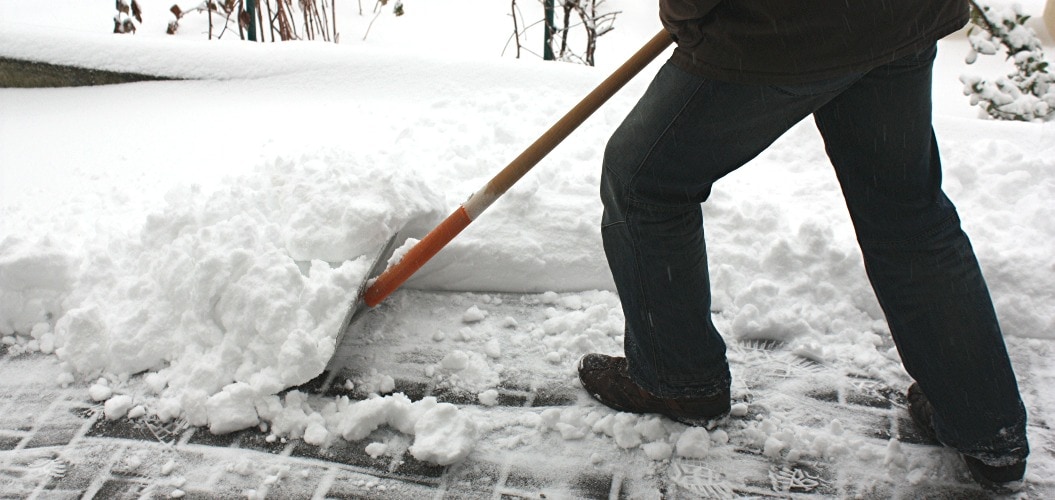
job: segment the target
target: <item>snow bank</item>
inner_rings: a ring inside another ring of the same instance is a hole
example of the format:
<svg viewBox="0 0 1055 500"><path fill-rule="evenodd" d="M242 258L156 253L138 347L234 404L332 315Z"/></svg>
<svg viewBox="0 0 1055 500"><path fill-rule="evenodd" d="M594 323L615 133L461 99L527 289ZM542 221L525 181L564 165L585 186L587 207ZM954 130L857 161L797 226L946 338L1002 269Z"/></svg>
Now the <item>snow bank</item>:
<svg viewBox="0 0 1055 500"><path fill-rule="evenodd" d="M0 335L11 338L15 333L30 334L37 345L29 348L34 351L39 350L50 353L54 347L54 338L50 331L52 322L62 311L62 303L71 290L74 278L75 260L48 237L35 242L28 241L16 236L9 236L0 241Z"/></svg>
<svg viewBox="0 0 1055 500"><path fill-rule="evenodd" d="M326 43L300 43L294 42L278 44L216 43L205 39L185 40L175 43L170 39L65 31L44 31L34 26L0 23L0 56L17 59L109 71L137 73L177 79L253 79L269 76L301 74L315 69L328 61L341 60L340 54L359 52L352 48Z"/></svg>
<svg viewBox="0 0 1055 500"><path fill-rule="evenodd" d="M35 0L6 0L0 3L0 56L118 71L130 71L188 78L232 78L294 73L307 68L323 54L333 54L334 44L319 42L266 44L269 48L238 48L249 44L240 43L235 26L218 40L208 41L208 18L202 13L189 12L181 20L177 35L166 35L167 24L175 18L169 11L174 2L170 0L137 0L143 11L143 20L134 35L112 35L114 5L76 0L50 0L45 7ZM370 7L336 9L336 24L341 47L363 47L398 50L408 54L426 52L448 57L469 55L481 59L514 58L517 52L510 38L512 23L508 4L488 0L431 0L405 3L405 15L397 18L389 5L376 19ZM609 0L611 10L621 12L618 24L621 33L646 33L645 38L604 36L595 55L598 66L614 68L658 29L658 7L655 3L620 0ZM523 47L541 47L542 29L528 29L520 36ZM526 3L517 7L523 19L542 18L542 5ZM450 22L464 22L472 18L471 29L450 30ZM568 39L573 50L582 53L581 36ZM214 36L221 33L220 16L215 17ZM525 53L523 59L538 59Z"/></svg>
<svg viewBox="0 0 1055 500"><path fill-rule="evenodd" d="M220 434L258 424L257 406L262 398L316 377L332 357L338 326L375 253L392 232L408 226L431 225L438 216L439 199L409 171L389 168L380 159L334 155L273 162L209 195L191 187L170 193L166 210L149 215L137 240L114 239L99 247L87 248L78 279L71 279L73 257L49 248L30 248L9 238L0 268L4 297L4 329L24 328L62 313L55 324L54 349L64 366L81 377L111 376L120 379L149 370L146 380L154 395L153 412L166 419L180 416ZM69 311L61 311L57 301L68 295Z"/></svg>
<svg viewBox="0 0 1055 500"><path fill-rule="evenodd" d="M175 36L166 34L167 24L175 18L169 11L174 2L166 0L139 0L143 13L143 21L134 35L114 35L112 18L116 12L112 5L70 0L54 0L45 7L28 0L12 0L0 4L0 56L33 61L119 72L129 72L185 79L244 79L301 73L349 56L348 50L358 46L384 47L413 52L421 50L416 37L406 38L405 33L436 33L430 44L433 48L448 47L451 53L463 52L488 39L491 55L497 56L509 32L495 23L485 23L459 36L433 20L436 13L452 7L425 2L408 8L410 14L397 20L388 9L376 22L368 42L362 39L373 16L358 15L354 8L338 9L341 44L321 42L241 43L236 27L217 40L208 40L208 17L202 13L188 12L180 22L180 30ZM462 0L458 8L489 11L500 16L508 10L485 0ZM223 30L217 15L214 38Z"/></svg>
<svg viewBox="0 0 1055 500"><path fill-rule="evenodd" d="M977 132L990 138L986 141L957 140L948 142L943 150L946 172L945 189L962 210L965 229L971 237L990 288L1004 334L1018 337L1055 338L1055 245L1055 204L1051 201L1055 195L1055 126L1018 123L983 122L975 125Z"/></svg>

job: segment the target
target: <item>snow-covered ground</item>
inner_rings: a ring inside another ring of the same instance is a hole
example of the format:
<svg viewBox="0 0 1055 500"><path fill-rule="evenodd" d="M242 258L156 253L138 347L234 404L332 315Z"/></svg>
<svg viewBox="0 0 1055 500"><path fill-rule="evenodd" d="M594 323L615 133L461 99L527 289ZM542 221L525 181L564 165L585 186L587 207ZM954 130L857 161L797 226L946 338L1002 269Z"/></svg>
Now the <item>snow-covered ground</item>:
<svg viewBox="0 0 1055 500"><path fill-rule="evenodd" d="M257 426L277 439L296 438L324 447L337 440L360 441L381 426L414 436L408 450L418 460L447 466L474 454L519 453L549 433L574 442L586 436L635 453L625 460L720 457L731 441L756 450L777 465L806 457L860 468L875 463L918 484L940 467L941 456L903 453L895 439L881 452L846 451L860 445L841 431L846 419L825 422L820 433L800 426L812 408L790 405L743 367L735 391L741 423L702 434L652 418L619 416L584 400L560 410L508 415L495 403L518 377L526 387L574 387L574 360L586 351L620 352L621 319L600 244L599 164L605 141L647 85L654 63L429 264L376 314L390 316L366 336L360 361L376 363L349 376L349 391L388 393L407 368L430 387L474 394L475 406L389 396L365 400L305 398L281 392L316 378L335 354L334 337L349 300L379 245L394 231L418 238L506 164L659 28L653 2L608 1L621 17L599 44L597 68L511 58L509 4L483 0L407 1L403 18L384 11L362 41L373 16L348 6L339 21L342 44L205 42L201 16L189 19L175 38L163 34L170 2L143 0L144 22L135 36L111 35L112 3L0 1L0 56L188 79L72 89L0 89L0 329L10 357L26 351L52 360L54 384L85 388L85 397L105 404L106 417L177 419L221 433ZM812 390L841 384L828 376L855 376L897 389L908 385L866 278L839 192L814 125L802 122L753 162L722 181L704 208L719 329L746 345L779 344L800 361L822 364L831 370L799 382ZM966 67L967 41L956 35L941 42L935 80L935 124L945 164L945 189L957 204L981 261L1017 366L1032 419L1030 479L1042 482L1055 470L1047 419L1055 409L1050 358L1055 331L1055 124L982 121L960 91L959 74L1002 71L994 57ZM409 365L391 360L399 345L427 343L430 354ZM610 459L593 446L585 458L596 467ZM730 355L750 367L752 349ZM387 444L379 442L367 453L384 455ZM1039 18L1042 1L1025 3Z"/></svg>

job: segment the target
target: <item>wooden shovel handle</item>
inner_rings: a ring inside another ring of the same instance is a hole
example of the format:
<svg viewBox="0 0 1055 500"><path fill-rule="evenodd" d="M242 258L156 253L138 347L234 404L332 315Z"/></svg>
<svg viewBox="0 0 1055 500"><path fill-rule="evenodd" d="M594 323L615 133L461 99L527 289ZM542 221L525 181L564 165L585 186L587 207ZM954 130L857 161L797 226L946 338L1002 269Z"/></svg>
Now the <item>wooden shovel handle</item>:
<svg viewBox="0 0 1055 500"><path fill-rule="evenodd" d="M621 88L671 45L672 40L666 31L661 31L640 49L508 165L406 253L401 260L384 271L365 292L364 301L369 307L374 307L386 298L435 255L558 145Z"/></svg>

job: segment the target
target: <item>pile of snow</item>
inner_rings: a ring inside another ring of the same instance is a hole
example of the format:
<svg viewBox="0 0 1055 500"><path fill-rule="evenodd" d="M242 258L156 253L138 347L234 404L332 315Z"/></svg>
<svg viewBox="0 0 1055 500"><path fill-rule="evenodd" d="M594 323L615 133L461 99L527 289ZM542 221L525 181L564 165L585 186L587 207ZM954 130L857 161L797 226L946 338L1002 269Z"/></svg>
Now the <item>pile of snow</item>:
<svg viewBox="0 0 1055 500"><path fill-rule="evenodd" d="M460 461L471 452L477 438L477 427L472 419L452 404L439 402L432 396L413 402L401 393L380 397L375 396L361 401L351 401L344 396L317 411L309 405L306 396L298 391L291 391L281 400L276 396L269 397L259 409L261 418L271 422L271 435L300 439L312 445L324 445L334 434L350 441L361 441L383 425L415 437L408 451L418 460L447 465ZM373 455L384 455L388 448L382 443L370 443L366 451Z"/></svg>
<svg viewBox="0 0 1055 500"><path fill-rule="evenodd" d="M16 236L8 236L0 241L0 332L6 344L21 349L50 353L54 351L55 340L50 328L53 322L63 311L63 302L72 290L76 261L47 237L32 243ZM15 336L16 333L22 333L27 335Z"/></svg>
<svg viewBox="0 0 1055 500"><path fill-rule="evenodd" d="M471 451L476 437L475 424L455 407L429 398L413 403L402 394L356 402L343 397L320 411L310 408L304 395L294 390L281 398L276 394L318 376L333 355L338 327L378 247L396 230L432 225L440 212L440 199L410 171L390 168L378 159L333 155L295 160L279 159L208 194L193 186L169 193L165 210L149 216L136 240L117 238L79 252L59 249L48 238L32 244L12 236L0 243L0 314L5 342L24 350L56 353L66 371L57 378L63 383L99 377L88 392L109 419L152 415L166 422L177 417L220 434L264 424L274 437L298 438L319 446L335 435L359 440L384 424L416 437L409 451L418 459L445 465L461 460ZM460 375L459 382L491 387L499 382L494 371L478 382L466 352L442 364ZM129 376L141 373L148 393L130 393Z"/></svg>
<svg viewBox="0 0 1055 500"><path fill-rule="evenodd" d="M165 420L180 416L219 433L259 424L257 406L269 396L318 376L333 355L338 327L380 244L399 228L432 224L438 216L442 201L409 171L389 168L376 158L333 156L276 161L208 195L193 187L171 192L165 210L149 216L136 240L116 238L78 254L58 249L46 239L34 245L9 236L0 263L4 334L29 333L38 350L56 353L68 373L64 381L105 376L120 380L142 373L152 394L147 400L150 411ZM54 318L54 333L47 327Z"/></svg>

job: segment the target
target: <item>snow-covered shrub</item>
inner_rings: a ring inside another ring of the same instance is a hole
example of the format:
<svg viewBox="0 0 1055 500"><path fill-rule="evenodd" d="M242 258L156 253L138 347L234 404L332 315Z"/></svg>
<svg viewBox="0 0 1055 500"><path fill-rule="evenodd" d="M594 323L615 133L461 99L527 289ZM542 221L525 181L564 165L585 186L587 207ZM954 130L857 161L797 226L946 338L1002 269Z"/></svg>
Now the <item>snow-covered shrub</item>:
<svg viewBox="0 0 1055 500"><path fill-rule="evenodd" d="M1024 24L1031 17L1024 13L1018 3L1008 7L994 8L990 6L980 7L973 2L972 25L967 34L972 48L966 59L967 64L973 64L979 54L994 55L1002 48L1017 70L1005 77L989 80L976 76L964 75L959 78L964 84L964 94L971 97L971 104L981 106L989 116L996 119L1030 121L1051 119L1055 114L1055 75L1049 72L1049 63L1045 61L1042 46L1035 32Z"/></svg>

